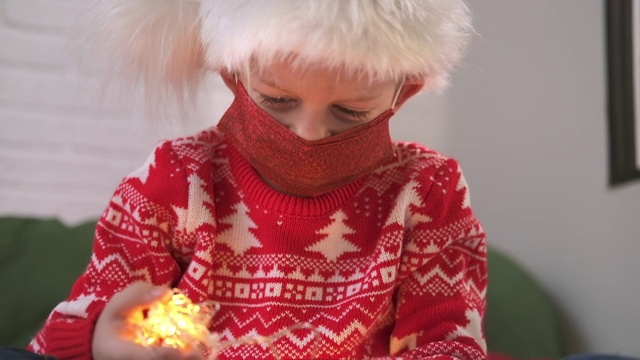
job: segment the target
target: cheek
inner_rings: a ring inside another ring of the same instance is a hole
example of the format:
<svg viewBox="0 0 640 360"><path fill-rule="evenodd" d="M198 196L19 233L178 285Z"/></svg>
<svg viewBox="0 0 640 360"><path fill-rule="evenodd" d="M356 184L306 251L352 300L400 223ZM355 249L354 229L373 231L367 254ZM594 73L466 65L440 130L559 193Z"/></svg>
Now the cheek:
<svg viewBox="0 0 640 360"><path fill-rule="evenodd" d="M274 121L281 124L285 127L290 129L293 119L295 119L295 116L291 114L292 110L277 110L269 107L262 103L258 100L252 98L253 102L261 109Z"/></svg>

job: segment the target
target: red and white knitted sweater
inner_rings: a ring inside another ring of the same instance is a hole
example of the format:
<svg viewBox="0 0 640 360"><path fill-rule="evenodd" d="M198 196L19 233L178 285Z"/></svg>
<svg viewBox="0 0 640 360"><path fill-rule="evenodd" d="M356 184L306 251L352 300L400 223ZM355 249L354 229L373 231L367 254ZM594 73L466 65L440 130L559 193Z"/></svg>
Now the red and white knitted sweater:
<svg viewBox="0 0 640 360"><path fill-rule="evenodd" d="M318 329L321 359L338 358L358 359L400 356L406 359L447 358L484 359L487 353L482 328L486 287L486 248L484 234L470 207L467 186L456 162L415 144L396 143L397 157L358 181L318 198L302 198L282 194L269 187L214 127L195 136L160 144L144 166L121 182L97 226L92 259L85 273L77 280L68 299L57 306L30 345L31 350L67 358L91 358L91 339L97 317L112 295L137 280L179 288L195 302L214 301L221 306L209 327L227 340L255 334L269 336L298 323L309 323ZM311 358L314 340L309 331L299 330L275 340L274 346L282 358ZM271 359L273 354L266 346L245 346L227 348L218 358Z"/></svg>

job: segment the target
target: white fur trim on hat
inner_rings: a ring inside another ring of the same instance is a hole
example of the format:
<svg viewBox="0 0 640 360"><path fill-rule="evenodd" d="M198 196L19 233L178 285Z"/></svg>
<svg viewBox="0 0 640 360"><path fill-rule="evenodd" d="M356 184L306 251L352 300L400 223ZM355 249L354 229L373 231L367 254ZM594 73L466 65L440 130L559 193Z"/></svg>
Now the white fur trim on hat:
<svg viewBox="0 0 640 360"><path fill-rule="evenodd" d="M83 46L89 55L88 61L97 62L107 71L105 85L115 84L124 87L126 97L138 84L143 86L148 108L156 109L171 106L167 103L183 105L194 98L205 70L203 47L200 39L199 4L193 1L175 0L92 0L85 3L85 17L82 24L85 31L83 42ZM162 110L153 112L162 114Z"/></svg>
<svg viewBox="0 0 640 360"><path fill-rule="evenodd" d="M425 79L428 88L437 88L446 83L447 75L462 55L471 30L470 14L464 0L92 0L90 4L90 16L91 41L100 51L100 55L112 68L124 72L126 77L144 84L147 91L158 94L175 91L179 98L186 98L188 91L195 89L205 70L243 71L253 65L266 66L272 61L284 58L290 59L297 65L313 64L357 73L372 79Z"/></svg>
<svg viewBox="0 0 640 360"><path fill-rule="evenodd" d="M213 69L237 70L247 66L253 61L261 65L267 65L272 60L283 57L291 58L300 63L313 63L362 73L373 79L423 78L440 85L445 81L449 71L458 61L467 43L471 22L468 10L463 0L216 0L212 1L202 0L200 12L202 20L202 40L205 46L206 62Z"/></svg>

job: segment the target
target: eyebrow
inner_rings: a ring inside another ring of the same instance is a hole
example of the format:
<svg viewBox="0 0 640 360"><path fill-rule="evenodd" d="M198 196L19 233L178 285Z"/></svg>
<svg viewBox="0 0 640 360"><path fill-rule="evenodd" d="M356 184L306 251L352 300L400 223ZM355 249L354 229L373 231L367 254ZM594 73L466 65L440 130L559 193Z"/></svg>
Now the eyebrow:
<svg viewBox="0 0 640 360"><path fill-rule="evenodd" d="M263 78L265 77L258 76L257 78L262 82L268 86L269 86L278 90L285 91L287 90L281 88L274 83L276 82L273 82L269 79Z"/></svg>
<svg viewBox="0 0 640 360"><path fill-rule="evenodd" d="M382 94L381 93L377 93L373 95L368 95L356 98L341 100L344 102L366 102L376 100L382 96Z"/></svg>

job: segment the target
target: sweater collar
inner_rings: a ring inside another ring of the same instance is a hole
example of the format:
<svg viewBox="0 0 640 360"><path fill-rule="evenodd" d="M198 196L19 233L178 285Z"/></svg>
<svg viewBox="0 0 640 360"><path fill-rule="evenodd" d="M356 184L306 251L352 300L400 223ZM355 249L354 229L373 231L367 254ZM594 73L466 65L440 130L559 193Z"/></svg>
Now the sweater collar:
<svg viewBox="0 0 640 360"><path fill-rule="evenodd" d="M287 194L277 191L265 182L256 171L230 142L226 141L229 155L229 160L231 171L237 183L239 190L243 192L245 202L258 205L265 210L283 214L307 217L319 216L332 212L354 196L365 179L361 178L345 186L325 194L315 197L301 197Z"/></svg>

